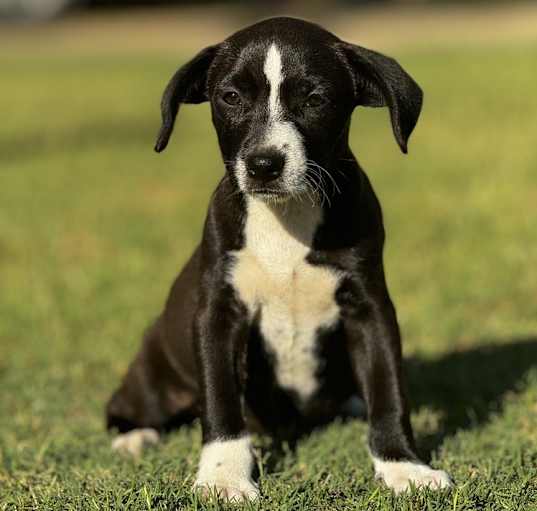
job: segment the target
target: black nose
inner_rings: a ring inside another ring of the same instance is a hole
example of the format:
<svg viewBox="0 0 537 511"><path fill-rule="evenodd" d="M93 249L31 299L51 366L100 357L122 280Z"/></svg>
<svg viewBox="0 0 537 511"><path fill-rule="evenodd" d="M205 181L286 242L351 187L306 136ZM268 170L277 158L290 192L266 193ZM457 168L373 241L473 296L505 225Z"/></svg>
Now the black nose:
<svg viewBox="0 0 537 511"><path fill-rule="evenodd" d="M285 162L285 157L279 152L275 150L266 150L264 151L256 152L249 155L246 159L246 166L249 176L254 179L264 183L271 181L279 177L282 173Z"/></svg>

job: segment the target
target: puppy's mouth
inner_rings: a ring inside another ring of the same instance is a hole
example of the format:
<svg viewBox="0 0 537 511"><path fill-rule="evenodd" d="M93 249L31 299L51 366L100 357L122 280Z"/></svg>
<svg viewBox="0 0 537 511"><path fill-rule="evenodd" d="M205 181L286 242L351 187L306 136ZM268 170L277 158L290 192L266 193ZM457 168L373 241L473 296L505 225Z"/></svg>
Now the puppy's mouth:
<svg viewBox="0 0 537 511"><path fill-rule="evenodd" d="M289 198L290 194L282 190L278 189L262 187L250 188L247 193L252 196L256 197L268 202L283 202Z"/></svg>

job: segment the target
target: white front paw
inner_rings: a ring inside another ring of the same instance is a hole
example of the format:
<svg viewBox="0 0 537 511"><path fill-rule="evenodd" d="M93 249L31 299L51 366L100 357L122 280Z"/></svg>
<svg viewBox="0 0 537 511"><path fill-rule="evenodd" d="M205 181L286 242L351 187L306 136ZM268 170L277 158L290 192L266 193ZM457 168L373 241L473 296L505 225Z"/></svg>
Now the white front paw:
<svg viewBox="0 0 537 511"><path fill-rule="evenodd" d="M246 436L238 439L218 440L205 445L202 450L197 477L193 488L199 491L206 497L216 494L220 497L228 500L237 501L256 500L259 495L259 490L251 478L254 458L253 457L250 438Z"/></svg>
<svg viewBox="0 0 537 511"><path fill-rule="evenodd" d="M217 478L205 480L197 479L194 484L194 489L199 492L205 497L209 497L213 495L231 501L239 502L256 500L259 496L259 491L257 485L248 479L234 479L229 477L227 478Z"/></svg>
<svg viewBox="0 0 537 511"><path fill-rule="evenodd" d="M427 465L420 463L416 463L403 461L399 462L395 461L384 461L374 458L375 473L375 477L384 481L385 484L397 494L404 492L410 489L412 484L415 488L428 487L435 489L450 488L453 484L451 478L445 471L433 469Z"/></svg>

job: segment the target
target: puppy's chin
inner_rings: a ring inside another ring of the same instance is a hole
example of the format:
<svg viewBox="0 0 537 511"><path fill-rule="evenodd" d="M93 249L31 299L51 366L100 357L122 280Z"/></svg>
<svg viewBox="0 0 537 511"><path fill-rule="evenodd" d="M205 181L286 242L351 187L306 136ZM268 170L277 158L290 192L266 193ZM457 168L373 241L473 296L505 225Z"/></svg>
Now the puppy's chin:
<svg viewBox="0 0 537 511"><path fill-rule="evenodd" d="M256 199L272 206L285 206L290 203L300 204L306 207L308 206L315 207L323 204L323 196L315 191L308 189L304 189L300 187L297 187L291 190L273 189L248 189L244 190L245 195Z"/></svg>
<svg viewBox="0 0 537 511"><path fill-rule="evenodd" d="M287 202L292 196L290 193L279 190L263 189L257 189L255 190L248 190L246 193L247 195L256 199L264 202L268 204L282 204Z"/></svg>

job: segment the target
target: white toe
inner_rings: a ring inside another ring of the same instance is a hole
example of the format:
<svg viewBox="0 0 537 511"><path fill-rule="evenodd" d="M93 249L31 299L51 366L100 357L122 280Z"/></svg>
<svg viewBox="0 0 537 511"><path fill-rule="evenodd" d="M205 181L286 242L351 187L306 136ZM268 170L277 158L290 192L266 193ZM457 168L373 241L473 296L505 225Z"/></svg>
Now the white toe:
<svg viewBox="0 0 537 511"><path fill-rule="evenodd" d="M225 480L216 480L208 481L196 480L194 487L195 490L200 492L204 497L209 497L212 495L216 495L221 498L231 501L240 502L256 500L259 496L259 491L256 485L251 480L233 481L228 478Z"/></svg>
<svg viewBox="0 0 537 511"><path fill-rule="evenodd" d="M421 463L389 461L385 461L373 458L375 468L376 478L384 481L384 483L396 493L401 493L410 489L412 485L417 488L426 487L433 489L439 489L448 488L453 485L451 478L445 471L433 469L427 465Z"/></svg>

